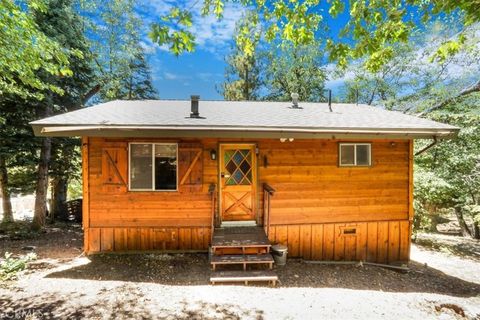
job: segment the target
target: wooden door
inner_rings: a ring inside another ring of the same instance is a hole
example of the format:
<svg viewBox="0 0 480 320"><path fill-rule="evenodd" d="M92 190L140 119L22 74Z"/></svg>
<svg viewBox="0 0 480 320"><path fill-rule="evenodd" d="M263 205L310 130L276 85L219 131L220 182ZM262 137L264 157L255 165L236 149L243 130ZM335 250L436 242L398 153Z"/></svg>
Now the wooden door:
<svg viewBox="0 0 480 320"><path fill-rule="evenodd" d="M255 220L256 206L255 200L256 186L256 166L255 145L251 144L220 144L220 151L219 160L220 168L220 189L221 213L222 221L240 221Z"/></svg>

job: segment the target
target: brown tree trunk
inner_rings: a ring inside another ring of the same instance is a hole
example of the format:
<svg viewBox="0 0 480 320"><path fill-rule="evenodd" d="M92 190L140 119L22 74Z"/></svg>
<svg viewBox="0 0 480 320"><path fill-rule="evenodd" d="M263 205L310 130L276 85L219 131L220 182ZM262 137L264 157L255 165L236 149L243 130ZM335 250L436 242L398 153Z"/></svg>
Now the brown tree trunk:
<svg viewBox="0 0 480 320"><path fill-rule="evenodd" d="M51 216L52 220L59 218L65 221L66 215L66 205L65 203L67 199L67 179L64 177L58 177L52 180L52 193L51 212Z"/></svg>
<svg viewBox="0 0 480 320"><path fill-rule="evenodd" d="M473 226L473 235L472 235L474 239L480 239L480 227L478 222L474 221Z"/></svg>
<svg viewBox="0 0 480 320"><path fill-rule="evenodd" d="M456 206L455 208L455 212L459 225L461 229L463 237L464 236L468 236L472 237L472 234L466 223L464 219L463 214L461 207Z"/></svg>
<svg viewBox="0 0 480 320"><path fill-rule="evenodd" d="M3 217L2 222L13 222L13 213L10 195L8 188L8 174L4 157L0 156L0 190L2 199Z"/></svg>
<svg viewBox="0 0 480 320"><path fill-rule="evenodd" d="M49 164L51 153L51 138L44 138L41 149L39 162L37 174L37 181L36 185L35 198L34 215L32 223L32 230L40 230L45 226L47 210L47 202L48 180L48 172Z"/></svg>
<svg viewBox="0 0 480 320"><path fill-rule="evenodd" d="M246 67L245 74L245 79L244 94L244 98L247 102L248 101L250 100L249 91L249 81L248 77L249 77L248 67Z"/></svg>

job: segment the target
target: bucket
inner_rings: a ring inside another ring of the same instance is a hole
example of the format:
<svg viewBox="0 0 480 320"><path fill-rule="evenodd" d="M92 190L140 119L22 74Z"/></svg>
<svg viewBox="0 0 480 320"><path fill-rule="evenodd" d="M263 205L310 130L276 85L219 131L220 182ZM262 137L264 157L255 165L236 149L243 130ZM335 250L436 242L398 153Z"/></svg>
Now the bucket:
<svg viewBox="0 0 480 320"><path fill-rule="evenodd" d="M273 257L276 265L280 266L284 266L286 263L288 251L288 247L280 244L276 244L278 245L273 245L271 248Z"/></svg>

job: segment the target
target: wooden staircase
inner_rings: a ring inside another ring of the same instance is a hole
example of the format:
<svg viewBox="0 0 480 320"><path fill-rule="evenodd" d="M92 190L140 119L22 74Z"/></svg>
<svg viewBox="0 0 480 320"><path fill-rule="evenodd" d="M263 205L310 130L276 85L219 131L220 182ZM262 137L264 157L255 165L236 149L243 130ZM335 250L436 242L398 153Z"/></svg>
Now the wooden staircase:
<svg viewBox="0 0 480 320"><path fill-rule="evenodd" d="M211 250L211 257L210 261L212 268L212 273L210 279L210 283L242 282L246 284L250 282L268 282L275 285L278 280L278 277L273 269L274 260L270 252L271 245L263 229L259 227L230 227L228 228L215 228L213 236ZM217 269L222 267L222 271ZM237 267L237 269L231 269Z"/></svg>

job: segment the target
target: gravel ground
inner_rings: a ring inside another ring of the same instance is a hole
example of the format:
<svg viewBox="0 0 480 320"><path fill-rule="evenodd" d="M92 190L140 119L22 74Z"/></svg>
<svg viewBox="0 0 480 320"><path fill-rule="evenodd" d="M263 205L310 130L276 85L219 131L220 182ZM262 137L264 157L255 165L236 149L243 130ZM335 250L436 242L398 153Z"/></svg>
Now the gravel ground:
<svg viewBox="0 0 480 320"><path fill-rule="evenodd" d="M413 246L411 254L413 259L419 263L426 264L430 267L449 275L465 281L480 284L480 260L476 260L469 258L461 257L447 253L440 253L437 251L430 250L421 246Z"/></svg>
<svg viewBox="0 0 480 320"><path fill-rule="evenodd" d="M18 253L25 252L22 247L33 245L39 257L14 283L5 284L0 290L0 318L37 319L61 318L118 319L315 319L323 318L368 319L480 319L480 262L414 246L409 272L399 272L372 266L311 264L296 260L289 260L287 266L276 269L281 283L275 288L260 285L250 286L208 285L208 278L210 273L207 254L166 255L156 254L130 255L100 255L88 257L78 256L81 245L81 234L78 228L63 229L53 228L43 236L26 240L0 240L0 255L7 251Z"/></svg>
<svg viewBox="0 0 480 320"><path fill-rule="evenodd" d="M480 262L480 241L475 239L461 236L444 234L422 233L417 233L415 237L415 242L423 247L437 250L452 256L458 256L466 258Z"/></svg>

